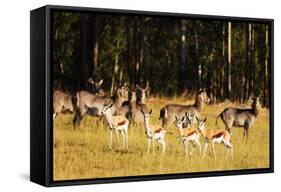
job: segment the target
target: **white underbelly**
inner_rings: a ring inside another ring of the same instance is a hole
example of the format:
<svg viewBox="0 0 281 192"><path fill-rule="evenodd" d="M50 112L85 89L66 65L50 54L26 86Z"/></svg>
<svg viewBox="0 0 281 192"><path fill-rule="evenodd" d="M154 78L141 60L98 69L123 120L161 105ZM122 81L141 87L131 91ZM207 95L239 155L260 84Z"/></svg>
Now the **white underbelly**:
<svg viewBox="0 0 281 192"><path fill-rule="evenodd" d="M214 143L221 143L223 139L223 136L220 137L216 138L215 138L211 141Z"/></svg>

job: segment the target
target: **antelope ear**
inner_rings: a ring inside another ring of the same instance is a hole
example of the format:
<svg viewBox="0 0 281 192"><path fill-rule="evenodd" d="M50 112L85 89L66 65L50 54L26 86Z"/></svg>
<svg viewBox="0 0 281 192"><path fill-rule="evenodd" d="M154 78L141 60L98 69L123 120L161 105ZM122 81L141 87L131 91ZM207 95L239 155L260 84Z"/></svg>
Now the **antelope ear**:
<svg viewBox="0 0 281 192"><path fill-rule="evenodd" d="M152 108L149 113L150 115L152 112Z"/></svg>
<svg viewBox="0 0 281 192"><path fill-rule="evenodd" d="M140 88L138 84L136 84L136 89L139 89Z"/></svg>
<svg viewBox="0 0 281 192"><path fill-rule="evenodd" d="M142 114L144 114L144 112L142 108L141 109Z"/></svg>
<svg viewBox="0 0 281 192"><path fill-rule="evenodd" d="M181 120L182 121L184 121L185 117L184 115Z"/></svg>
<svg viewBox="0 0 281 192"><path fill-rule="evenodd" d="M188 114L189 113L185 112L185 116L188 116Z"/></svg>
<svg viewBox="0 0 281 192"><path fill-rule="evenodd" d="M203 122L206 122L207 118L204 118Z"/></svg>
<svg viewBox="0 0 281 192"><path fill-rule="evenodd" d="M109 105L109 107L110 109L113 105L113 103Z"/></svg>
<svg viewBox="0 0 281 192"><path fill-rule="evenodd" d="M101 79L98 84L99 85L101 86L103 83L103 79Z"/></svg>
<svg viewBox="0 0 281 192"><path fill-rule="evenodd" d="M197 116L196 117L197 122L199 122L199 120Z"/></svg>
<svg viewBox="0 0 281 192"><path fill-rule="evenodd" d="M176 115L175 114L175 119L177 122L177 118L178 119Z"/></svg>
<svg viewBox="0 0 281 192"><path fill-rule="evenodd" d="M89 78L88 79L88 83L93 84L94 82L93 83L93 78L91 77Z"/></svg>

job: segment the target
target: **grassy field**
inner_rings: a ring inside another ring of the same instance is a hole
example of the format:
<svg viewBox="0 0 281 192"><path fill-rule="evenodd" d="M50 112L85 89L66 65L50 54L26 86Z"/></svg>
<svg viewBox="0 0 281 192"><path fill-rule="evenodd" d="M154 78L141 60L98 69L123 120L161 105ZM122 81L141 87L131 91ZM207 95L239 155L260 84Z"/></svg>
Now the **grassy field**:
<svg viewBox="0 0 281 192"><path fill-rule="evenodd" d="M250 131L249 139L246 146L244 141L241 128L232 128L232 141L234 148L234 159L229 159L225 157L226 151L223 145L216 145L217 159L213 159L210 145L205 158L201 159L198 155L197 149L191 158L185 156L183 150L182 144L179 143L179 137L178 130L172 125L168 128L173 134L166 135L167 151L166 155L162 157L160 149L156 149L155 155L151 154L147 154L147 141L144 130L143 125L129 128L129 150L124 150L116 145L116 137L113 137L113 149L109 150L109 132L108 128L101 125L97 126L97 118L88 116L84 118L79 128L74 131L71 124L72 120L72 115L68 115L60 114L54 122L54 160L54 180L82 179L140 175L179 173L207 171L226 170L234 170L254 168L265 168L269 167L269 111L266 109L261 109L260 113L254 125ZM224 103L217 105L211 105L205 106L201 115L207 118L206 128L216 129L215 124L215 120L217 116L225 107L234 106L247 107L238 104ZM147 101L147 105L153 110L151 122L161 124L158 119L159 115L159 111L162 106L169 103L174 103L189 104L194 101L185 102L183 98L166 99L156 98L151 98ZM218 125L222 129L224 127L220 119ZM204 145L201 137L202 150Z"/></svg>

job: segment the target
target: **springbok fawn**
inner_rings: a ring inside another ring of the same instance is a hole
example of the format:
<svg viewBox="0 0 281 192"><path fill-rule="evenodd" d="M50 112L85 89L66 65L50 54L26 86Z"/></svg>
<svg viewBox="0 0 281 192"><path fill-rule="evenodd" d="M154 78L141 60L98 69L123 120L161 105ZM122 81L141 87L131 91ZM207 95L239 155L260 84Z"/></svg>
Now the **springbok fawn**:
<svg viewBox="0 0 281 192"><path fill-rule="evenodd" d="M205 124L205 123L207 119L206 118L203 120L199 120L196 116L196 119L198 123L198 128L203 137L205 141L205 145L203 154L202 158L204 158L209 143L211 143L213 154L213 155L216 160L216 154L214 144L218 144L222 143L227 149L227 156L229 155L229 151L231 151L231 158L233 158L233 145L230 143L231 135L227 130L219 131L214 132L214 131L210 129L206 129Z"/></svg>
<svg viewBox="0 0 281 192"><path fill-rule="evenodd" d="M242 127L244 128L243 135L246 136L246 143L248 139L248 136L249 128L252 127L259 113L260 105L259 101L259 97L252 96L251 95L250 100L252 100L252 104L250 109L229 108L227 108L222 112L219 114L216 120L216 127L217 125L217 121L219 117L223 122L225 126L225 129L228 130L229 133L232 126L237 127Z"/></svg>
<svg viewBox="0 0 281 192"><path fill-rule="evenodd" d="M119 132L121 133L123 140L123 142L122 147L128 149L128 130L129 122L127 118L123 116L113 116L112 113L113 113L112 108L114 104L112 103L110 104L104 104L103 111L102 109L102 113L105 117L109 128L110 136L110 140L109 147L111 150L112 146L112 133L115 129L117 139L117 143L119 146Z"/></svg>
<svg viewBox="0 0 281 192"><path fill-rule="evenodd" d="M185 155L187 156L189 155L191 158L191 156L195 149L196 145L199 147L199 156L201 156L201 151L200 134L198 129L197 128L193 128L191 127L192 121L193 115L194 117L194 113L187 113L180 119L178 119L176 115L175 117L175 121L174 124L175 124L179 131L179 134L184 147ZM188 154L188 148L189 142L192 143L193 147L193 148L189 154ZM185 120L186 118L186 122Z"/></svg>
<svg viewBox="0 0 281 192"><path fill-rule="evenodd" d="M160 115L159 119L162 119L162 124L163 128L166 128L173 120L175 116L179 117L183 117L187 111L195 114L195 116L199 118L201 112L203 108L204 103L208 103L210 102L210 98L207 95L205 91L201 90L197 93L195 101L196 102L192 105L187 105L173 104L165 105L160 111Z"/></svg>
<svg viewBox="0 0 281 192"><path fill-rule="evenodd" d="M150 124L149 121L152 111L151 109L149 112L148 112L141 109L142 115L143 113L144 122L144 126L146 133L146 134L148 141L148 145L147 152L150 153L150 144L152 140L152 148L153 154L155 153L154 148L154 140L157 140L162 146L162 150L161 154L165 156L166 150L165 134L168 132L161 127L162 126L154 125Z"/></svg>
<svg viewBox="0 0 281 192"><path fill-rule="evenodd" d="M59 90L54 90L53 93L53 121L59 113L63 113L67 111L73 113L75 108L74 109L75 104L74 103L75 97L70 94L64 92Z"/></svg>

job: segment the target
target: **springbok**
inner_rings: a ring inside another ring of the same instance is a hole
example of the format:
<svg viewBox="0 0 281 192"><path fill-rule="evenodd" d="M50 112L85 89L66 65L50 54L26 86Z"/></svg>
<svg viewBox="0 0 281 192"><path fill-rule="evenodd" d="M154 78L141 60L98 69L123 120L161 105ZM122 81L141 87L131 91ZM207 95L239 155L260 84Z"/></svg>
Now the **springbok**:
<svg viewBox="0 0 281 192"><path fill-rule="evenodd" d="M150 153L150 144L152 140L152 148L153 154L155 153L154 148L154 140L157 140L162 146L162 150L161 154L165 156L166 150L165 134L168 132L161 127L162 126L157 125L153 125L149 123L150 116L152 112L152 110L149 111L149 112L141 110L141 111L143 115L145 132L148 140L148 145L147 152Z"/></svg>
<svg viewBox="0 0 281 192"><path fill-rule="evenodd" d="M243 135L246 136L246 143L248 139L248 136L249 128L252 127L259 113L260 105L259 101L259 97L252 96L251 95L250 100L252 100L252 104L250 109L231 108L227 108L222 112L219 114L216 120L216 127L217 125L217 121L219 117L225 125L225 129L229 132L231 127L242 127L244 128Z"/></svg>
<svg viewBox="0 0 281 192"><path fill-rule="evenodd" d="M227 149L227 156L229 155L229 151L231 151L231 158L233 158L233 145L230 143L231 135L227 130L218 131L214 132L215 131L211 129L207 129L205 126L206 118L203 120L199 120L196 116L196 119L198 123L198 128L203 137L205 141L205 145L203 154L202 158L204 158L209 143L211 143L213 154L213 155L216 160L216 154L214 144L218 144L222 143Z"/></svg>
<svg viewBox="0 0 281 192"><path fill-rule="evenodd" d="M174 123L178 129L179 131L179 135L183 144L185 153L185 155L191 157L191 156L195 149L196 145L199 147L199 156L201 156L201 152L200 133L198 129L199 128L193 128L191 127L192 123L192 119L194 115L194 113L186 113L185 116L184 116L180 119L179 120L177 116L175 116L175 120ZM188 152L188 148L189 142L192 143L193 147L193 148L189 154ZM186 122L185 120L186 118Z"/></svg>
<svg viewBox="0 0 281 192"><path fill-rule="evenodd" d="M109 147L111 150L112 146L112 132L115 130L117 138L117 142L119 146L119 135L118 137L119 132L121 133L123 140L123 142L122 147L128 149L128 130L129 122L127 118L123 116L114 116L113 113L112 108L114 104L112 103L108 104L104 104L103 110L102 111L102 115L104 115L106 119L110 134L110 140Z"/></svg>
<svg viewBox="0 0 281 192"><path fill-rule="evenodd" d="M197 93L196 97L195 102L193 105L189 105L171 104L165 105L160 111L160 115L159 119L162 119L162 126L165 128L172 122L175 116L179 117L183 117L185 114L186 113L194 113L197 118L198 116L198 119L203 108L204 103L208 103L207 104L210 102L210 98L207 95L205 91L201 90Z"/></svg>
<svg viewBox="0 0 281 192"><path fill-rule="evenodd" d="M53 121L59 113L63 113L69 111L67 112L73 113L75 108L74 107L75 97L72 95L68 93L58 90L54 90L53 93Z"/></svg>

